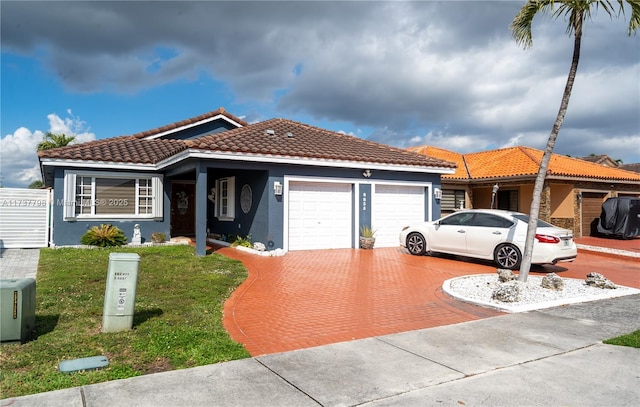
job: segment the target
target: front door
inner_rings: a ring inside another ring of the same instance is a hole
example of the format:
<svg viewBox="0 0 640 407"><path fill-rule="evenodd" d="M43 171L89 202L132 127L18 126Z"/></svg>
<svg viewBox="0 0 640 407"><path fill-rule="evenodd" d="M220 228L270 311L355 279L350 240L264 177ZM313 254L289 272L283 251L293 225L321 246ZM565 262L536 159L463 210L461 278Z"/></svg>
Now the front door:
<svg viewBox="0 0 640 407"><path fill-rule="evenodd" d="M173 182L171 190L171 237L184 236L191 236L195 235L195 183L181 182Z"/></svg>

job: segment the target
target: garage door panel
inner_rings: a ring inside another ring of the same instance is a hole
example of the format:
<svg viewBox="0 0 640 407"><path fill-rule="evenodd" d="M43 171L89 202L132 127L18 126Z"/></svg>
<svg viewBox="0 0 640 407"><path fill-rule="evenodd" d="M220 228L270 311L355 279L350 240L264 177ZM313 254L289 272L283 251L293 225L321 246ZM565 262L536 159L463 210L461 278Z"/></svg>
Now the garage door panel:
<svg viewBox="0 0 640 407"><path fill-rule="evenodd" d="M376 247L394 247L399 245L398 238L402 228L409 224L425 220L425 186L384 185L375 185L372 206L372 226L376 231Z"/></svg>
<svg viewBox="0 0 640 407"><path fill-rule="evenodd" d="M334 248L352 248L352 210L353 206L352 185L348 184L317 182L289 182L289 220L288 234L289 240L289 250L329 249Z"/></svg>
<svg viewBox="0 0 640 407"><path fill-rule="evenodd" d="M581 208L582 220L582 236L588 236L596 230L592 230L594 223L597 224L597 220L599 219L603 202L606 201L607 193L601 192L582 192L582 204Z"/></svg>

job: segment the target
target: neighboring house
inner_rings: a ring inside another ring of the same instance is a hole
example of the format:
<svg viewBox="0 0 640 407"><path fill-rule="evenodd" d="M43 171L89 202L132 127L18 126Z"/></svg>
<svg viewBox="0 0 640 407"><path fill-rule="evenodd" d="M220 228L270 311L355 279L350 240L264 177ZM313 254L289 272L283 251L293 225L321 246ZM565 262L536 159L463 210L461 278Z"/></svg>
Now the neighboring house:
<svg viewBox="0 0 640 407"><path fill-rule="evenodd" d="M630 164L620 164L618 167L618 168L629 171L640 173L640 163L632 163Z"/></svg>
<svg viewBox="0 0 640 407"><path fill-rule="evenodd" d="M440 208L433 194L440 186L441 174L452 174L456 169L454 163L284 119L273 119L254 124L249 124L221 109L173 124L133 135L100 140L44 151L38 154L45 184L54 188L53 241L54 245L76 245L87 228L104 223L111 223L121 228L128 236L132 236L135 224L139 224L143 241L150 241L151 233L162 232L171 237L195 236L197 255L205 255L207 236L230 239L250 235L253 242L263 242L269 250L279 248L286 250L357 248L360 226L377 228L376 246L397 246L400 228L411 222L434 219L440 215Z"/></svg>
<svg viewBox="0 0 640 407"><path fill-rule="evenodd" d="M475 153L461 154L430 146L410 148L410 150L428 156L454 162L458 165L456 173L442 175L442 191L441 210L443 214L450 213L460 208L490 208L492 203L494 208L529 212L535 180L544 151L522 146ZM549 168L545 181L539 217L558 226L573 230L576 237L590 235L594 224L600 216L602 203L609 197L618 196L640 197L640 174L633 172L554 154L550 161ZM493 191L495 184L498 188L494 196Z"/></svg>
<svg viewBox="0 0 640 407"><path fill-rule="evenodd" d="M619 167L619 163L611 158L607 155L596 155L595 154L585 157L581 157L580 159L594 163L609 167L613 167L614 168Z"/></svg>

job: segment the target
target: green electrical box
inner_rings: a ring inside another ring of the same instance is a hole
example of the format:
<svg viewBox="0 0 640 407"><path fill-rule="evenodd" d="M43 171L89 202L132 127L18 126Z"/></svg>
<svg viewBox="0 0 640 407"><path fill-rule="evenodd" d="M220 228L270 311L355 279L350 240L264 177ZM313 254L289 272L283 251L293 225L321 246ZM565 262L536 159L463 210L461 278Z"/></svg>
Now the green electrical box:
<svg viewBox="0 0 640 407"><path fill-rule="evenodd" d="M29 339L35 328L36 281L30 277L25 279L4 279L0 280L0 341L5 342L18 342L25 343Z"/></svg>
<svg viewBox="0 0 640 407"><path fill-rule="evenodd" d="M102 332L116 332L128 330L132 329L136 292L138 271L140 258L138 254L132 253L111 253L109 257L108 273L106 285L103 313L103 317Z"/></svg>

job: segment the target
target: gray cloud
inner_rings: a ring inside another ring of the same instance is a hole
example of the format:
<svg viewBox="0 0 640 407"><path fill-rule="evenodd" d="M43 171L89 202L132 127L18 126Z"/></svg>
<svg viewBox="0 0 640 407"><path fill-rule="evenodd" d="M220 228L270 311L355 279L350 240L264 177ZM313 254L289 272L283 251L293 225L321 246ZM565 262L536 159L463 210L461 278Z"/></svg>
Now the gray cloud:
<svg viewBox="0 0 640 407"><path fill-rule="evenodd" d="M105 92L133 93L181 79L194 80L203 72L227 83L239 101L275 102L281 116L306 115L321 120L345 122L368 130L370 139L401 146L431 143L463 152L499 147L517 142L542 149L555 118L571 58L573 39L565 35L566 21L543 15L535 17L533 49L523 50L511 38L508 26L525 1L383 2L119 2L2 2L2 49L39 57L44 67L56 75L66 88L81 93ZM601 9L585 27L580 68L568 114L557 145L557 152L571 154L603 153L629 161L640 161L640 91L640 47L637 37L627 38L628 14L611 20ZM257 112L237 112L256 118Z"/></svg>

